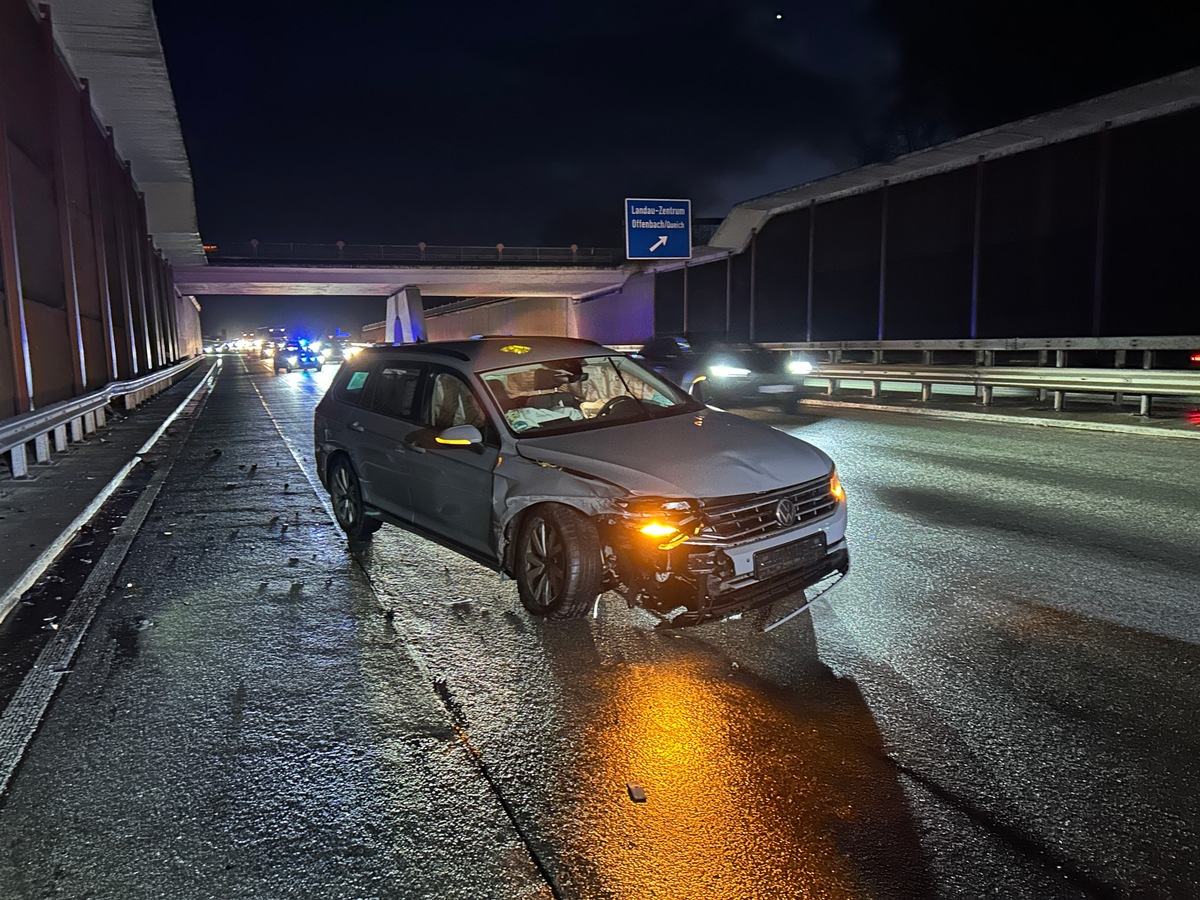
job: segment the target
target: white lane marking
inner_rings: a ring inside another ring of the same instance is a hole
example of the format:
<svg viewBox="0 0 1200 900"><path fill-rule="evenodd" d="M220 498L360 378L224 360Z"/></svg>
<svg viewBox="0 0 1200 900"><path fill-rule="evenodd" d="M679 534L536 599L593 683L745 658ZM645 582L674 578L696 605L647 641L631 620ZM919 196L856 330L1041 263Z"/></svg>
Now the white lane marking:
<svg viewBox="0 0 1200 900"><path fill-rule="evenodd" d="M149 451L169 426L213 375L213 371L221 366L218 359L192 391L142 446L131 461L124 466L101 490L87 506L37 558L0 598L0 622L17 606L20 599L36 582L57 557L75 537L81 528L96 515L100 508L116 490L140 461L140 457Z"/></svg>

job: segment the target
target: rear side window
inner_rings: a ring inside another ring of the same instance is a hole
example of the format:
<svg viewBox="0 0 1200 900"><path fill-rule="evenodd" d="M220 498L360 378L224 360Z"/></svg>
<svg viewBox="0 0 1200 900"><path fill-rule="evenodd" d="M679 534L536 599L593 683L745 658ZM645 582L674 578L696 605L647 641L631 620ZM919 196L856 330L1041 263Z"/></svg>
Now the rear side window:
<svg viewBox="0 0 1200 900"><path fill-rule="evenodd" d="M370 406L373 412L413 421L417 418L417 405L418 389L422 373L422 367L391 364L384 364L375 374Z"/></svg>
<svg viewBox="0 0 1200 900"><path fill-rule="evenodd" d="M369 370L365 369L351 370L347 378L336 391L336 395L339 401L359 406L364 406L365 389L368 381Z"/></svg>

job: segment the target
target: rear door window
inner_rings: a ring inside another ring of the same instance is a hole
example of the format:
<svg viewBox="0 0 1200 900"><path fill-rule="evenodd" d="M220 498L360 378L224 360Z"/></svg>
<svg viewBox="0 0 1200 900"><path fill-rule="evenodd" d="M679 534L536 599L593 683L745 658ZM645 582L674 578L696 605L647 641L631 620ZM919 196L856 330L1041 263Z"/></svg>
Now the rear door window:
<svg viewBox="0 0 1200 900"><path fill-rule="evenodd" d="M419 389L424 371L424 367L419 365L392 363L383 363L373 375L373 384L370 400L371 411L412 422L419 421Z"/></svg>

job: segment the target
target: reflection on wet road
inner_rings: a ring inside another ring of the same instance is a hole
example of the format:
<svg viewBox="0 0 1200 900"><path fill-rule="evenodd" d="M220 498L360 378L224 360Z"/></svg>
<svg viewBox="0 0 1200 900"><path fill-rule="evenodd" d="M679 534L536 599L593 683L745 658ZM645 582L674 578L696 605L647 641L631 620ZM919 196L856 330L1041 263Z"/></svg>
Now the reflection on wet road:
<svg viewBox="0 0 1200 900"><path fill-rule="evenodd" d="M597 881L617 897L809 896L930 895L920 862L921 850L903 794L881 751L881 738L852 683L816 673L804 695L782 691L742 672L717 669L714 661L685 651L660 664L626 667L609 675L610 699L582 737L583 754L574 767L584 780L577 852L590 863ZM627 779L643 785L647 803L634 806L613 790Z"/></svg>
<svg viewBox="0 0 1200 900"><path fill-rule="evenodd" d="M162 514L190 518L170 540L149 533L127 579L140 588L114 600L80 669L96 679L69 681L0 817L0 844L11 848L0 886L23 898L63 891L117 897L133 876L124 868L102 877L105 860L131 853L130 835L150 827L171 838L178 865L135 856L159 896L204 875L210 893L277 895L659 898L1191 895L1200 879L1200 790L1193 753L1200 740L1200 573L1193 511L1200 507L1200 450L1146 439L931 422L878 415L820 419L751 413L814 443L834 456L849 494L855 570L830 596L786 626L764 635L755 616L667 634L608 596L589 620L550 623L527 616L512 584L440 547L391 527L351 554L313 492L312 411L335 371L274 376L252 364L228 372L199 426L204 441L223 441L227 456L184 465ZM217 494L207 480L256 454L264 482ZM153 773L148 791L109 770L128 761ZM113 837L61 823L93 821L115 808ZM56 857L73 861L61 877L21 875ZM86 760L70 748L87 733ZM189 534L194 558L177 549Z"/></svg>

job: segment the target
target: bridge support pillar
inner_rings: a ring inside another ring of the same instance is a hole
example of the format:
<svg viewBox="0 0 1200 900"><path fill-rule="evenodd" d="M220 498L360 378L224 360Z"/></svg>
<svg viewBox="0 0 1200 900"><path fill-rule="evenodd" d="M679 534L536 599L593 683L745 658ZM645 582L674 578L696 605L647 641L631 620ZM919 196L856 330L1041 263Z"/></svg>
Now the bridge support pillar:
<svg viewBox="0 0 1200 900"><path fill-rule="evenodd" d="M423 303L419 288L415 287L405 287L388 297L385 321L385 340L390 343L409 343L426 340L423 310Z"/></svg>

